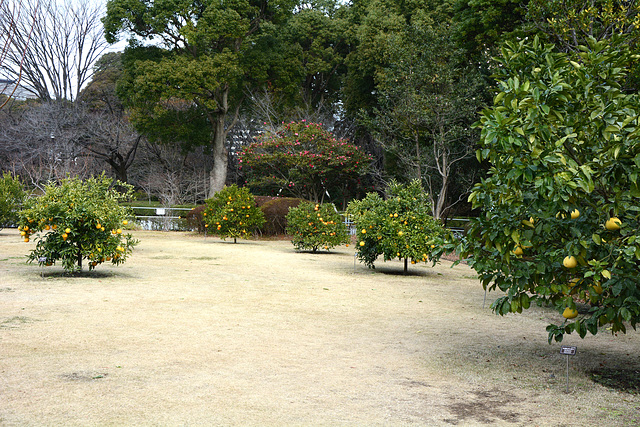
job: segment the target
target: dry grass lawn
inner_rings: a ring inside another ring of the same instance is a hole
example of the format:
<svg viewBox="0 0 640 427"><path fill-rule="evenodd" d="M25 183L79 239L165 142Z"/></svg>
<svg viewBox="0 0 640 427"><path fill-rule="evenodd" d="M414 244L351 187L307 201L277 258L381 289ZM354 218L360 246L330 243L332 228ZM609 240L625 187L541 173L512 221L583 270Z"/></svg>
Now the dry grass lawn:
<svg viewBox="0 0 640 427"><path fill-rule="evenodd" d="M578 345L578 354L570 360L569 394L565 393L565 357L559 354L559 344L548 345L545 325L559 314L536 307L521 315L497 316L483 305L483 290L467 265L452 267L447 260L435 268L410 266L411 275L403 277L401 262L380 263L375 271L354 263L353 248L340 247L330 253L296 253L288 241L241 241L236 244L186 233L136 232L141 242L125 266L103 267L79 277L64 276L60 267L43 268L23 262L32 243L24 244L15 230L0 231L0 426L240 425L245 426L403 426L499 425L512 426L631 426L640 424L640 396L608 389L590 380L589 371L600 368L639 369L640 332L616 337L606 333L583 340L569 335L563 344Z"/></svg>

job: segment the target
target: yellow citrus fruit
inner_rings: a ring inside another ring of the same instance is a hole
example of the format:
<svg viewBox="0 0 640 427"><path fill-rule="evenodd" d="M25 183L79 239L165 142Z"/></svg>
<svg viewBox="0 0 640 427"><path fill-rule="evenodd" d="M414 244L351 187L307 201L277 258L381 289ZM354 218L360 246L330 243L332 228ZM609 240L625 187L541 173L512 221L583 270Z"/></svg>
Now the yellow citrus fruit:
<svg viewBox="0 0 640 427"><path fill-rule="evenodd" d="M516 256L520 256L523 255L523 249L521 245L517 245L514 251L514 253Z"/></svg>
<svg viewBox="0 0 640 427"><path fill-rule="evenodd" d="M363 241L361 241L360 244L360 246L365 246L365 242Z"/></svg>
<svg viewBox="0 0 640 427"><path fill-rule="evenodd" d="M401 232L400 230L398 233L398 236L402 236L403 234L402 230Z"/></svg>
<svg viewBox="0 0 640 427"><path fill-rule="evenodd" d="M566 307L563 313L563 317L567 319L572 319L578 316L578 311L569 307Z"/></svg>
<svg viewBox="0 0 640 427"><path fill-rule="evenodd" d="M563 263L564 267L571 269L576 267L577 265L577 259L573 256L568 256L564 258Z"/></svg>
<svg viewBox="0 0 640 427"><path fill-rule="evenodd" d="M366 229L362 229L362 234L366 234Z"/></svg>
<svg viewBox="0 0 640 427"><path fill-rule="evenodd" d="M122 233L122 229L118 228L116 231L117 234L121 234Z"/></svg>
<svg viewBox="0 0 640 427"><path fill-rule="evenodd" d="M71 232L71 229L70 228L66 228L65 230L65 234L66 232L67 234Z"/></svg>
<svg viewBox="0 0 640 427"><path fill-rule="evenodd" d="M621 221L617 217L613 217L608 220L607 220L605 224L605 228L608 230L613 231L619 230L621 225Z"/></svg>
<svg viewBox="0 0 640 427"><path fill-rule="evenodd" d="M68 237L67 233L63 233L61 237L62 237L65 241Z"/></svg>
<svg viewBox="0 0 640 427"><path fill-rule="evenodd" d="M122 223L123 225L127 225L128 224L128 220L123 220Z"/></svg>
<svg viewBox="0 0 640 427"><path fill-rule="evenodd" d="M99 222L96 226L96 229L101 229L102 227L100 223Z"/></svg>
<svg viewBox="0 0 640 427"><path fill-rule="evenodd" d="M25 236L26 234L26 232L25 231L21 231L20 234L21 236Z"/></svg>
<svg viewBox="0 0 640 427"><path fill-rule="evenodd" d="M24 242L29 242L30 238L29 240L29 237L25 237L24 240Z"/></svg>
<svg viewBox="0 0 640 427"><path fill-rule="evenodd" d="M578 209L576 209L571 212L571 219L577 219L580 215L580 213Z"/></svg>
<svg viewBox="0 0 640 427"><path fill-rule="evenodd" d="M46 230L50 230L50 226L49 225L45 225L44 229Z"/></svg>

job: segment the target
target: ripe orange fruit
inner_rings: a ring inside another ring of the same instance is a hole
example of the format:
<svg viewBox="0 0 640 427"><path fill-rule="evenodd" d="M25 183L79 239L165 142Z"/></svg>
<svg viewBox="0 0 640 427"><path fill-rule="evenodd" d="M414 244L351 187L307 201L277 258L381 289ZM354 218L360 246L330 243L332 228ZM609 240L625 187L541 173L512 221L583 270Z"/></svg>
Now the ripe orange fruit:
<svg viewBox="0 0 640 427"><path fill-rule="evenodd" d="M365 242L363 241L361 241L360 244L361 248L363 246L365 246Z"/></svg>
<svg viewBox="0 0 640 427"><path fill-rule="evenodd" d="M122 223L123 225L127 225L128 224L128 220L123 220Z"/></svg>
<svg viewBox="0 0 640 427"><path fill-rule="evenodd" d="M102 227L100 223L99 222L96 226L96 229L101 229Z"/></svg>
<svg viewBox="0 0 640 427"><path fill-rule="evenodd" d="M71 232L71 229L70 228L66 228L65 230L65 234L66 232L67 234Z"/></svg>
<svg viewBox="0 0 640 427"><path fill-rule="evenodd" d="M29 240L29 237L25 237L24 240L24 242L29 242L30 238Z"/></svg>

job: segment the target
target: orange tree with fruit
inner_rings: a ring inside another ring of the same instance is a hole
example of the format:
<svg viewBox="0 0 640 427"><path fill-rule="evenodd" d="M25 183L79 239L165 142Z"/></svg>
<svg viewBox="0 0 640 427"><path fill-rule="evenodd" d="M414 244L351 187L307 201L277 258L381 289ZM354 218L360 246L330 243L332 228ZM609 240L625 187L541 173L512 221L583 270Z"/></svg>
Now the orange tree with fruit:
<svg viewBox="0 0 640 427"><path fill-rule="evenodd" d="M126 184L117 183L122 192L116 191L113 187L113 180L103 176L82 180L76 177L63 179L60 183L49 183L41 196L26 200L24 209L19 212L18 229L25 242L29 242L32 238L38 243L28 256L30 262L36 261L41 265L52 265L60 261L65 271L72 272L81 270L83 260L87 259L89 271L105 261L115 265L123 263L131 253L137 241L129 234L122 231L128 222L127 218L132 215L130 208L119 205L121 201L129 199L132 193L132 187Z"/></svg>
<svg viewBox="0 0 640 427"><path fill-rule="evenodd" d="M287 223L286 231L292 238L292 243L296 249L309 249L315 252L320 248L328 250L338 245L344 244L348 244L349 240L348 230L341 216L332 203L319 204L308 202L302 202L297 207L289 208L289 212L286 217Z"/></svg>
<svg viewBox="0 0 640 427"><path fill-rule="evenodd" d="M235 244L238 238L243 238L247 239L255 230L264 224L265 218L262 210L257 207L254 197L246 187L239 187L235 184L230 186L225 187L211 198L205 201L206 206L202 214L204 220L206 231L211 234L217 235L223 239L230 237L234 239Z"/></svg>
<svg viewBox="0 0 640 427"><path fill-rule="evenodd" d="M450 242L447 232L439 222L432 217L428 195L421 186L419 181L414 181L408 184L401 184L394 181L387 188L385 200L376 193L368 193L364 199L351 201L346 212L353 218L357 228L357 257L371 268L375 268L374 262L381 254L385 261L397 258L403 260L405 273L407 272L409 259L412 264L423 262L430 262L434 265L438 262L445 249L445 244Z"/></svg>
<svg viewBox="0 0 640 427"><path fill-rule="evenodd" d="M499 89L491 107L483 111L479 124L482 129L478 158L491 164L488 176L473 188L470 200L482 213L472 224L462 251L478 274L486 291L500 290L506 293L492 304L493 311L502 315L528 309L533 302L558 311L558 321L547 327L549 341L562 341L564 334L576 332L581 338L605 328L613 333L625 332L628 325L635 327L640 317L640 180L640 97L622 86L637 58L623 39L615 37L610 40L591 41L575 55L561 53L537 39L504 45L500 62Z"/></svg>

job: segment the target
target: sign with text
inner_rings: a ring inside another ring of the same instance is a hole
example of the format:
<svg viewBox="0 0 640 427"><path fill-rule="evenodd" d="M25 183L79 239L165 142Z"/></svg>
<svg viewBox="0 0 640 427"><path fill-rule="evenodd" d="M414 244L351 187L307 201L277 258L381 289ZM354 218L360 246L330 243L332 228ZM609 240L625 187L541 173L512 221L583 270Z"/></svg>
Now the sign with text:
<svg viewBox="0 0 640 427"><path fill-rule="evenodd" d="M567 355L575 355L577 351L577 347L575 346L566 346L562 345L560 350L560 354Z"/></svg>

